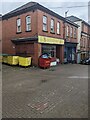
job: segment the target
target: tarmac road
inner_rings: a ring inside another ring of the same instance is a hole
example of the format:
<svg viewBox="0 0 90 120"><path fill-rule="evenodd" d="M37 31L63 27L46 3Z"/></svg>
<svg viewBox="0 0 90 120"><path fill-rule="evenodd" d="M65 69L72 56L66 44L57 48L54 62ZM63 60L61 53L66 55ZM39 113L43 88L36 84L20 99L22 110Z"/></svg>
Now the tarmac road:
<svg viewBox="0 0 90 120"><path fill-rule="evenodd" d="M3 76L2 80L3 85L2 94L3 101L2 108L3 118L53 118L88 118L88 66L84 65L74 64L64 64L66 65L61 65L54 67L49 68L51 69L45 69L45 70L37 68L30 67L28 68L15 67L4 65L3 66Z"/></svg>

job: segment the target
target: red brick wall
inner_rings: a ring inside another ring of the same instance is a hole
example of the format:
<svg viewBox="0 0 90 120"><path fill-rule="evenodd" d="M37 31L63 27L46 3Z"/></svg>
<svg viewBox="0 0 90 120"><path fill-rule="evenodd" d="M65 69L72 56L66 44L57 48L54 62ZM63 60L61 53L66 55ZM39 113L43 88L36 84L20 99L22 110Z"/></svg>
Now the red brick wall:
<svg viewBox="0 0 90 120"><path fill-rule="evenodd" d="M61 63L65 62L64 61L64 46L57 45L56 48L56 57L59 58Z"/></svg>
<svg viewBox="0 0 90 120"><path fill-rule="evenodd" d="M34 61L33 62L36 67L38 64L38 59L41 54L42 53L41 48L42 45L38 43L34 43L34 60L33 58Z"/></svg>
<svg viewBox="0 0 90 120"><path fill-rule="evenodd" d="M89 44L90 46L89 41L90 39L88 38L89 37L83 34L81 38L81 42L80 40L81 44L80 43L81 48L81 51L89 51Z"/></svg>
<svg viewBox="0 0 90 120"><path fill-rule="evenodd" d="M82 33L81 40L81 51L89 51L90 50L89 46L90 46L89 40L90 41L89 35L88 35L90 31L89 32L90 27L84 23L82 23L82 32L83 32L85 33Z"/></svg>
<svg viewBox="0 0 90 120"><path fill-rule="evenodd" d="M3 20L3 29L2 27L3 33L3 53L15 54L15 48L12 47L16 46L11 42L11 39L16 38L25 37L29 37L37 35L37 11L32 12L34 11L30 12L28 12L24 14L14 17L11 18L6 20ZM25 22L26 23L25 21L25 17L28 15L32 16L31 17L31 27L32 31L30 32L26 32L26 28L25 30L26 26ZM22 33L18 34L16 34L17 30L16 32L16 21L18 17L21 18L21 29Z"/></svg>
<svg viewBox="0 0 90 120"><path fill-rule="evenodd" d="M64 27L63 21L56 18L42 11L38 10L38 35L46 36L50 37L59 38L63 38L64 30L63 31ZM49 32L43 32L43 15L47 16L47 22L48 20L47 28L48 26L47 31ZM55 34L50 33L50 27L51 23L49 22L51 22L51 18L54 19L55 23ZM57 35L57 22L60 22L61 28L60 35Z"/></svg>
<svg viewBox="0 0 90 120"><path fill-rule="evenodd" d="M77 43L78 39L77 41L78 33L78 28L68 23L65 23L65 36L64 36L66 39L66 33L67 25L69 27L68 36L67 40L68 42ZM73 37L71 37L70 32L71 26L73 30ZM74 28L76 28L76 38L74 38Z"/></svg>
<svg viewBox="0 0 90 120"><path fill-rule="evenodd" d="M16 45L11 42L12 39L17 38L29 37L37 35L47 36L50 37L59 38L63 38L64 30L63 31L64 27L63 21L56 18L50 15L39 10L37 10L37 11L25 13L21 15L7 19L8 20L3 20L3 53L13 54L18 53L23 53L25 52L32 57L33 61L33 64L36 65L38 64L38 58L41 54L42 50L41 52L41 46L43 45L36 43L31 44L27 44L21 43L23 44ZM31 32L26 32L26 26L25 17L28 15L32 16L31 17L31 30L32 28ZM42 31L43 19L43 15L46 15L48 19L48 32L44 32ZM55 34L51 34L50 31L50 21L52 17L55 21ZM21 18L21 33L17 34L15 33L17 32L16 29L17 28L16 25L16 20L19 18ZM57 35L57 27L56 29L57 25L57 22L60 22L61 28L60 35ZM32 48L31 50L32 47L29 47L32 45L33 46L33 50ZM60 57L62 57L61 55Z"/></svg>
<svg viewBox="0 0 90 120"><path fill-rule="evenodd" d="M61 39L59 38L64 39L63 37L64 35L64 21L63 21L48 14L42 11L38 10L38 35L51 37ZM59 58L62 63L64 60L64 45L56 45L56 57ZM47 18L47 32L44 32L43 29L43 18L44 14ZM54 19L55 25L54 24L55 29L54 27L55 31L55 34L52 34L51 32L51 28L50 30L51 26L51 19ZM60 22L60 33L58 36L57 31L57 22Z"/></svg>
<svg viewBox="0 0 90 120"><path fill-rule="evenodd" d="M88 25L87 25L83 23L82 24L82 31L86 33L88 33Z"/></svg>

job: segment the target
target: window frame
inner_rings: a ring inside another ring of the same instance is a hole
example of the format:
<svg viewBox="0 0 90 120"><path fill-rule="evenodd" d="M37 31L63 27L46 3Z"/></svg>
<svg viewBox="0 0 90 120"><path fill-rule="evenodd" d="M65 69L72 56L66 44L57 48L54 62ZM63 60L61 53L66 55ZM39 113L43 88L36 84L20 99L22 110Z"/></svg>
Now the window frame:
<svg viewBox="0 0 90 120"><path fill-rule="evenodd" d="M32 16L28 15L26 17L26 32L31 31L31 17ZM30 22L27 21L27 18L30 18ZM29 27L27 26L30 26L30 29L28 29Z"/></svg>
<svg viewBox="0 0 90 120"><path fill-rule="evenodd" d="M66 37L69 37L69 26L67 24L66 29Z"/></svg>
<svg viewBox="0 0 90 120"><path fill-rule="evenodd" d="M77 38L77 28L74 28L74 38Z"/></svg>
<svg viewBox="0 0 90 120"><path fill-rule="evenodd" d="M21 33L21 18L19 18L16 20L16 28L17 28L17 33ZM17 23L20 22L20 23ZM20 24L20 25L17 25ZM20 20L20 21L19 21ZM20 30L19 30L20 29Z"/></svg>
<svg viewBox="0 0 90 120"><path fill-rule="evenodd" d="M60 30L61 25L59 21L57 23L57 33L59 36L60 32L61 28ZM58 27L59 24L59 29Z"/></svg>
<svg viewBox="0 0 90 120"><path fill-rule="evenodd" d="M73 36L73 27L70 27L70 35L72 39Z"/></svg>
<svg viewBox="0 0 90 120"><path fill-rule="evenodd" d="M47 16L43 15L43 24L42 28L43 26L42 30L45 32L47 32L47 22L48 24L47 20ZM44 22L44 18L46 18L45 21L46 19L46 23ZM45 26L45 30L44 28Z"/></svg>
<svg viewBox="0 0 90 120"><path fill-rule="evenodd" d="M52 17L51 19L50 30L51 33L55 33L55 21ZM52 22L53 20L53 24L52 26Z"/></svg>

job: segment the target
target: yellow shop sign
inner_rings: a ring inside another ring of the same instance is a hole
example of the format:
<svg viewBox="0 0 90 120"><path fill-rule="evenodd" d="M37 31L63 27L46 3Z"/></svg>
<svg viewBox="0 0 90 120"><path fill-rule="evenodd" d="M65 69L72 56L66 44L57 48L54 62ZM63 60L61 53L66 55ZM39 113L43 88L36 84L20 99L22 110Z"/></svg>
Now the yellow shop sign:
<svg viewBox="0 0 90 120"><path fill-rule="evenodd" d="M41 43L56 44L60 44L64 45L64 40L62 39L53 38L49 37L42 36L38 36L38 42Z"/></svg>

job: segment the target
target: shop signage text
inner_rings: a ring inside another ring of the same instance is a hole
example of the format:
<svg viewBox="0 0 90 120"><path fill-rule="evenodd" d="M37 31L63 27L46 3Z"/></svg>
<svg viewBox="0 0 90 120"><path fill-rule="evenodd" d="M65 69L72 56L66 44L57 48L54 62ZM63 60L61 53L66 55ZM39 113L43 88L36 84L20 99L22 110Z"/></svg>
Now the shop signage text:
<svg viewBox="0 0 90 120"><path fill-rule="evenodd" d="M64 45L64 40L62 39L53 38L49 37L42 36L38 36L38 42L41 43L54 44L59 44Z"/></svg>

